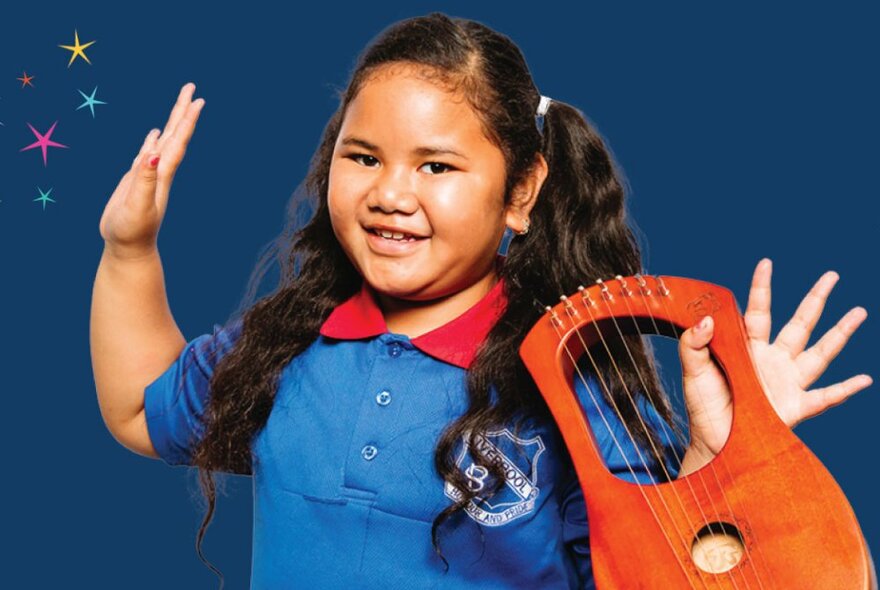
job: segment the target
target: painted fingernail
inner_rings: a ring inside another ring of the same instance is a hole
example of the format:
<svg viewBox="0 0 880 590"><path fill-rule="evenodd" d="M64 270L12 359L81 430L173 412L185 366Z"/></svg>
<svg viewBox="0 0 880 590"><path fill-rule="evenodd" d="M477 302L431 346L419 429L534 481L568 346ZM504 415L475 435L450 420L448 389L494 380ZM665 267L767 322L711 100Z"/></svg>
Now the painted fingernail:
<svg viewBox="0 0 880 590"><path fill-rule="evenodd" d="M160 157L159 156L155 156L149 160L149 164L151 168L155 168L157 165L159 161Z"/></svg>

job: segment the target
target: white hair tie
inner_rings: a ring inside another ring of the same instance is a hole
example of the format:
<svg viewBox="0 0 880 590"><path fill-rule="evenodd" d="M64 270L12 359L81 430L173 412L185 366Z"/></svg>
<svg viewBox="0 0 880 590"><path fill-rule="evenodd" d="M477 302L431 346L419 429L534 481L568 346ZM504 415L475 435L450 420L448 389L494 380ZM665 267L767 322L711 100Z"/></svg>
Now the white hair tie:
<svg viewBox="0 0 880 590"><path fill-rule="evenodd" d="M547 96L541 95L539 104L537 110L537 116L541 116L543 117L546 113L552 100L551 98Z"/></svg>

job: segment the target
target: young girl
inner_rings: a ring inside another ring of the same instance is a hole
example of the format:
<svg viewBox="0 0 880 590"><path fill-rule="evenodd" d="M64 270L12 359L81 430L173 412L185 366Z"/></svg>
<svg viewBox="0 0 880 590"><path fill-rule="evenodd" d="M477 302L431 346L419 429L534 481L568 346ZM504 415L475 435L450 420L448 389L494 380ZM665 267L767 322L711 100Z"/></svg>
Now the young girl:
<svg viewBox="0 0 880 590"><path fill-rule="evenodd" d="M186 342L168 310L156 240L174 176L205 100L192 100L194 85L184 86L162 134L152 131L108 203L99 227L106 244L94 289L91 351L102 414L113 435L127 448L173 465L196 465L209 506L198 535L198 551L215 506L214 472L253 474L255 501L252 588L592 588L584 498L563 440L517 352L523 338L543 312L535 302L552 302L588 280L642 272L640 253L626 221L622 184L601 139L576 108L541 95L516 44L482 24L435 13L393 24L365 50L322 137L305 184L318 203L312 218L278 254L283 271L278 288L211 333ZM706 346L713 334L710 320L683 333L680 346L688 404L698 401L706 411L691 418L688 447L680 448L656 434L673 420L652 360L640 339L613 341L611 353L626 346L635 358L595 407L587 390L601 391L594 374L576 386L610 470L621 477L649 482L688 473L708 462L725 442L730 425L729 391ZM774 406L790 426L871 384L867 375L807 393L867 314L857 307L811 349L803 351L837 275L824 274L772 346L769 342L770 263L758 264L745 316L752 351ZM649 413L650 433L634 428L637 417L621 403L621 419L610 426L626 444L617 449L596 415L631 390ZM640 463L635 457L649 443L660 443L664 460ZM506 230L515 234L505 254L499 252ZM610 374L610 353L594 370Z"/></svg>

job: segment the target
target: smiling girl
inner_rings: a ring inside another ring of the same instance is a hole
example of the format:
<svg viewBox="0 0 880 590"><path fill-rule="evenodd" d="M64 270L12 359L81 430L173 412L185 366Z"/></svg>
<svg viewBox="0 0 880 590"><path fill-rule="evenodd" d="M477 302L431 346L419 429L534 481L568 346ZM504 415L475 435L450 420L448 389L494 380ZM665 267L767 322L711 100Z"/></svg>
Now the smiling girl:
<svg viewBox="0 0 880 590"><path fill-rule="evenodd" d="M304 228L289 219L293 241L277 253L282 272L278 288L214 331L187 341L176 326L167 303L156 239L174 177L205 100L193 100L194 85L185 85L161 135L152 131L107 205L99 226L106 245L95 284L92 313L92 357L101 410L108 428L122 445L140 454L198 468L209 507L198 536L199 546L216 504L214 472L249 474L254 478L255 510L252 588L592 588L588 528L582 492L560 434L516 351L542 312L534 301L553 301L587 279L642 272L640 253L626 220L623 184L599 135L575 107L541 96L515 43L480 23L436 13L395 23L366 48L326 127L305 183L318 206ZM802 350L837 275L825 274L799 312L807 327L786 348L769 344L769 260L757 267L746 317L758 368L774 367L773 401L792 425L871 384L865 375L828 387L819 403L801 404L802 397L866 315L859 307L842 319L835 340L826 340L809 375L801 375L794 359ZM642 480L692 471L712 458L723 438L694 422L683 462L628 471L637 447L656 435L639 436L620 454L596 430L610 470L622 477ZM712 322L684 333L681 349L689 395L702 391L715 424L729 420L729 395L707 352ZM640 339L611 342L612 350L627 348L636 362L610 390L611 400L636 390L656 429L672 418L651 358ZM516 234L505 254L499 251L506 231ZM623 421L631 426L637 416L623 413Z"/></svg>

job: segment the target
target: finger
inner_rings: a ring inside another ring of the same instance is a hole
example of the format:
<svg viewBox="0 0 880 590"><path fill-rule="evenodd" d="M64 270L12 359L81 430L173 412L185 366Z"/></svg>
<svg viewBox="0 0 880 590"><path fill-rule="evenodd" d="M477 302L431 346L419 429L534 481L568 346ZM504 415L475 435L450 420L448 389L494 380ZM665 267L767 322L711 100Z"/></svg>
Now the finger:
<svg viewBox="0 0 880 590"><path fill-rule="evenodd" d="M804 298L792 318L780 331L774 343L788 350L793 359L800 354L806 346L813 330L823 310L828 297L835 284L839 279L839 275L833 271L828 271L816 282Z"/></svg>
<svg viewBox="0 0 880 590"><path fill-rule="evenodd" d="M200 98L192 103L172 133L168 136L168 142L163 151L163 160L164 164L160 164L158 184L158 205L162 213L164 210L171 184L191 138L195 127L196 122L205 103L204 99Z"/></svg>
<svg viewBox="0 0 880 590"><path fill-rule="evenodd" d="M204 98L199 98L192 103L186 111L172 132L170 141L174 142L176 146L181 152L185 152L194 131L195 126L205 102Z"/></svg>
<svg viewBox="0 0 880 590"><path fill-rule="evenodd" d="M170 134L165 136L167 143L163 152L163 159L165 164L160 172L160 178L171 179L183 156L190 140L201 111L205 103L205 99L201 98L193 102L179 121L177 126Z"/></svg>
<svg viewBox="0 0 880 590"><path fill-rule="evenodd" d="M812 346L801 354L795 359L801 378L800 387L806 389L821 376L832 360L838 355L855 331L867 317L867 311L861 307L855 307L847 313Z"/></svg>
<svg viewBox="0 0 880 590"><path fill-rule="evenodd" d="M164 146L167 142L166 136L172 132L189 107L196 87L194 83L190 82L182 86L175 104L172 110L160 137L158 145L159 151L162 151Z"/></svg>
<svg viewBox="0 0 880 590"><path fill-rule="evenodd" d="M714 324L713 317L706 315L696 325L683 332L679 342L679 352L684 380L690 380L697 379L707 371L713 368L709 350L707 346L713 335Z"/></svg>
<svg viewBox="0 0 880 590"><path fill-rule="evenodd" d="M772 261L768 258L764 258L758 264L753 275L746 312L744 314L744 321L750 338L768 343L771 330L771 315L770 311L771 299L771 290L770 286L772 271Z"/></svg>
<svg viewBox="0 0 880 590"><path fill-rule="evenodd" d="M132 180L136 176L144 154L155 147L157 138L159 133L159 129L155 128L147 134L138 153L132 161L132 165L128 172L124 175L120 182L118 189L122 194L127 196Z"/></svg>
<svg viewBox="0 0 880 590"><path fill-rule="evenodd" d="M155 142L155 140L158 135L160 130L154 127L146 136L138 153L133 160L130 170L134 170L137 168L137 164L139 160L148 148L148 146L153 145L151 142Z"/></svg>
<svg viewBox="0 0 880 590"><path fill-rule="evenodd" d="M126 201L128 205L138 210L148 209L155 206L155 198L160 155L156 147L156 141L152 140L142 156L138 158L137 168L132 174L130 190L126 193Z"/></svg>
<svg viewBox="0 0 880 590"><path fill-rule="evenodd" d="M802 416L796 423L819 414L832 407L841 403L859 391L871 385L873 381L869 375L861 374L850 378L842 382L825 387L808 391L804 394L802 406Z"/></svg>

